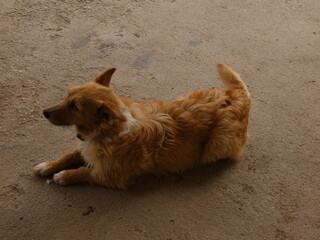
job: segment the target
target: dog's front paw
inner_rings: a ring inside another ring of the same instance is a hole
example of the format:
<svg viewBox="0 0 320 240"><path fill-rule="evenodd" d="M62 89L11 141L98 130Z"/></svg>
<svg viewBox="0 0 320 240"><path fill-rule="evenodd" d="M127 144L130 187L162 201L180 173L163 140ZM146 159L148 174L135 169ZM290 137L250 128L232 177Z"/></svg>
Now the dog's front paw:
<svg viewBox="0 0 320 240"><path fill-rule="evenodd" d="M49 175L49 171L48 162L45 162L41 163L35 166L34 169L34 173L42 176L46 176Z"/></svg>
<svg viewBox="0 0 320 240"><path fill-rule="evenodd" d="M62 171L60 171L60 172L53 175L53 179L55 183L56 181L56 183L61 185L65 185L67 184L66 181L66 171L64 170Z"/></svg>

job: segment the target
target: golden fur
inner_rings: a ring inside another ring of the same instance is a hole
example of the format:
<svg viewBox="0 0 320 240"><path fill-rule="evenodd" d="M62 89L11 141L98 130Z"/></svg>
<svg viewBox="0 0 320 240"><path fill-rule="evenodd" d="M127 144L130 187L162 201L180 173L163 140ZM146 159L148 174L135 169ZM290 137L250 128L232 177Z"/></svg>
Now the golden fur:
<svg viewBox="0 0 320 240"><path fill-rule="evenodd" d="M210 89L193 92L178 100L170 102L161 101L143 102L139 103L127 98L119 98L108 85L116 68L109 69L100 75L92 82L69 90L68 95L61 103L43 111L45 116L54 125L75 125L79 142L79 147L58 160L39 164L35 168L35 172L43 176L54 174L53 180L60 184L71 184L81 182L87 182L113 188L125 189L130 178L147 173L159 173L180 171L197 164L213 162L219 159L228 158L235 160L240 158L244 145L247 139L247 129L250 104L249 92L239 76L224 64L218 64L217 68L220 76L227 90ZM77 166L84 161L86 166L75 169L69 169Z"/></svg>

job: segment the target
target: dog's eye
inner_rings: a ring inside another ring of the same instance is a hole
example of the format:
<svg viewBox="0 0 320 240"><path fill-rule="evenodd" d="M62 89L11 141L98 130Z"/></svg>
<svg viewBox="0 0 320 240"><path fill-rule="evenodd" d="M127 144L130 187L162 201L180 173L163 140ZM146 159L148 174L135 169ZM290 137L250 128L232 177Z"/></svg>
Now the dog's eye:
<svg viewBox="0 0 320 240"><path fill-rule="evenodd" d="M75 102L73 100L69 105L70 108L74 111L78 111L78 107L77 107Z"/></svg>
<svg viewBox="0 0 320 240"><path fill-rule="evenodd" d="M111 119L111 115L108 113L103 113L103 115L104 119L109 120Z"/></svg>

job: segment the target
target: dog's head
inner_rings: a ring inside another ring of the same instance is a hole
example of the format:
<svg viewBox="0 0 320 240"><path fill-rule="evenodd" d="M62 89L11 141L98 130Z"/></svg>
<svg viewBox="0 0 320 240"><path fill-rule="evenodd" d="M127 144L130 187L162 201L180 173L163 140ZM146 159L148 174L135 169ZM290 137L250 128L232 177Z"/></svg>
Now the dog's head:
<svg viewBox="0 0 320 240"><path fill-rule="evenodd" d="M104 136L112 136L120 131L121 131L122 125L126 120L126 118L123 114L123 107L122 103L109 86L112 75L116 69L114 68L110 68L97 77L96 77L94 81L81 86L70 89L66 98L60 103L43 111L44 116L53 124L60 126L66 126L75 125L77 130L77 136L81 139L96 137L97 133L104 134Z"/></svg>

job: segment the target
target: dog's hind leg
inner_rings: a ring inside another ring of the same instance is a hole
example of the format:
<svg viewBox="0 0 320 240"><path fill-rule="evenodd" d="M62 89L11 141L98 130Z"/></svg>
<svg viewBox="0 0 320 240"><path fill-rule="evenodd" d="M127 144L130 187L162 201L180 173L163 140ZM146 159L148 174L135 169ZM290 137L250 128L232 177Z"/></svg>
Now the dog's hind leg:
<svg viewBox="0 0 320 240"><path fill-rule="evenodd" d="M39 175L44 176L48 176L61 171L65 169L75 168L84 163L84 161L81 155L79 150L75 149L75 150L71 151L61 158L57 160L53 161L44 162L39 164L34 167L34 172Z"/></svg>

